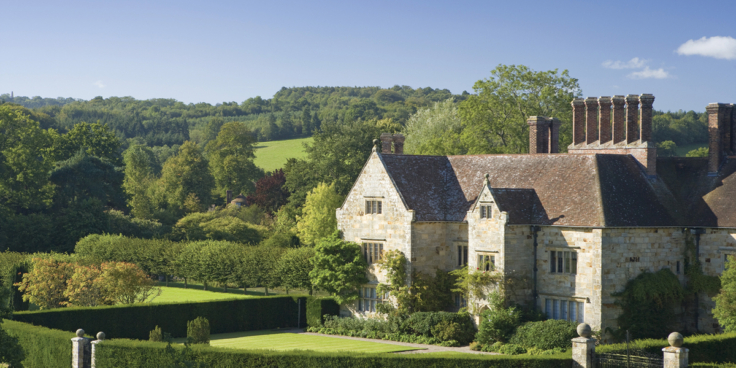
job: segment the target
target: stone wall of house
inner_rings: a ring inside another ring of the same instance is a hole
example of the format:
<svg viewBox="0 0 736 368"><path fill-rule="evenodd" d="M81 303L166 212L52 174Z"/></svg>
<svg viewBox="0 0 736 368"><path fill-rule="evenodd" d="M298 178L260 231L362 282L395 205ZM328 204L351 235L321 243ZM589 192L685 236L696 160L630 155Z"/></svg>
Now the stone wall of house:
<svg viewBox="0 0 736 368"><path fill-rule="evenodd" d="M457 249L458 245L467 245L468 228L467 224L456 222L415 222L412 226L412 248L410 261L412 269L434 277L437 268L444 271L450 271L457 268Z"/></svg>
<svg viewBox="0 0 736 368"><path fill-rule="evenodd" d="M373 152L342 206L336 211L338 228L343 234L343 239L361 244L367 242L383 244L384 252L391 250L400 250L409 259L413 258L411 244L413 211L407 209L401 197L392 182L378 154ZM370 285L385 282L385 274L378 271L378 265L374 264L369 267L368 277ZM365 200L380 200L382 204L382 214L365 214ZM349 314L353 313L353 306L344 306L342 314Z"/></svg>
<svg viewBox="0 0 736 368"><path fill-rule="evenodd" d="M490 188L486 185L481 192L475 206L467 213L469 254L468 265L470 269L476 269L479 267L478 262L478 255L482 254L487 255L492 255L496 258L495 262L497 270L504 270L504 260L503 249L505 242L504 236L508 219L508 213L500 211L490 191ZM489 205L492 209L492 215L488 218L481 218L480 209L480 205Z"/></svg>

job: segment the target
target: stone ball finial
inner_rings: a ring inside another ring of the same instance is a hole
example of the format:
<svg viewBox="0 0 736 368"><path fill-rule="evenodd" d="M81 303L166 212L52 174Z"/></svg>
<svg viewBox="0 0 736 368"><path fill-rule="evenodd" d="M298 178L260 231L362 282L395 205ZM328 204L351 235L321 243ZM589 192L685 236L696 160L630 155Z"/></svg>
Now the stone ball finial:
<svg viewBox="0 0 736 368"><path fill-rule="evenodd" d="M586 338L590 338L591 336L592 331L590 326L586 323L580 323L577 327L577 333L582 337Z"/></svg>
<svg viewBox="0 0 736 368"><path fill-rule="evenodd" d="M684 339L682 335L678 332L672 332L668 337L668 341L671 346L677 348L681 347L684 341Z"/></svg>
<svg viewBox="0 0 736 368"><path fill-rule="evenodd" d="M104 340L106 335L105 334L104 332L98 332L98 334L96 336L97 340Z"/></svg>
<svg viewBox="0 0 736 368"><path fill-rule="evenodd" d="M86 332L82 329L78 329L76 332L76 336L79 337L83 337L85 333Z"/></svg>
<svg viewBox="0 0 736 368"><path fill-rule="evenodd" d="M484 176L485 179L488 180L489 180L489 175L487 172Z"/></svg>
<svg viewBox="0 0 736 368"><path fill-rule="evenodd" d="M377 145L379 141L378 139L374 139L373 141L373 145Z"/></svg>

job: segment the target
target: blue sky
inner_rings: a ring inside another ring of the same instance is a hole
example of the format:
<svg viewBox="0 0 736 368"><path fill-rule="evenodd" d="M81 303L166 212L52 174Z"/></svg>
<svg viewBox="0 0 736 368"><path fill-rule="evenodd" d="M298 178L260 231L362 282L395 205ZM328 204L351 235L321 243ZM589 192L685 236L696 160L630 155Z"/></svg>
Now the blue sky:
<svg viewBox="0 0 736 368"><path fill-rule="evenodd" d="M0 92L26 96L91 98L95 96L132 96L139 99L170 98L188 102L241 101L259 95L268 99L283 86L394 86L446 88L454 93L471 92L475 81L488 77L497 64L524 64L536 70L566 69L579 80L584 96L654 93L656 110L703 110L709 102L736 102L736 3L729 1L438 1L257 1L127 1L19 1L3 4L3 45L0 49Z"/></svg>

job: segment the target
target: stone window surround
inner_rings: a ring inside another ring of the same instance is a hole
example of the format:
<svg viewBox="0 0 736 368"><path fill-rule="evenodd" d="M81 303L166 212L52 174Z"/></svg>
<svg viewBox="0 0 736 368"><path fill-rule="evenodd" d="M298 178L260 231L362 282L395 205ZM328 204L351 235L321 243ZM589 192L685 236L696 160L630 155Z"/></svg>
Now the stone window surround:
<svg viewBox="0 0 736 368"><path fill-rule="evenodd" d="M721 270L721 272L725 271L726 262L727 258L729 258L736 259L736 247L719 247L718 249L718 253L722 255L723 260Z"/></svg>
<svg viewBox="0 0 736 368"><path fill-rule="evenodd" d="M489 220L493 218L494 206L494 201L479 201L477 206L479 210L481 220Z"/></svg>

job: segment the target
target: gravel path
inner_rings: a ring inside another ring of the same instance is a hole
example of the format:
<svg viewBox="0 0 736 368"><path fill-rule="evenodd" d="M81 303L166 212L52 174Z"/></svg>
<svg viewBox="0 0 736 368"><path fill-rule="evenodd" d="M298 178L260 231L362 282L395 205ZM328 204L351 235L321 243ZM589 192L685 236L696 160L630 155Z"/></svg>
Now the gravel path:
<svg viewBox="0 0 736 368"><path fill-rule="evenodd" d="M353 337L337 335L333 335L305 332L301 329L297 330L287 331L288 332L318 336L347 339L396 345L412 347L426 350L416 350L394 353L397 354L412 354L423 353L446 352L452 352L476 354L489 355L497 355L500 353L484 352L471 350L468 346L460 347L446 347L435 345L420 344L399 342L387 340L373 339Z"/></svg>

